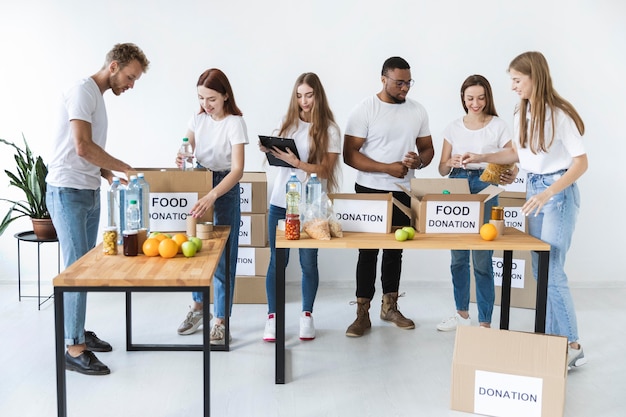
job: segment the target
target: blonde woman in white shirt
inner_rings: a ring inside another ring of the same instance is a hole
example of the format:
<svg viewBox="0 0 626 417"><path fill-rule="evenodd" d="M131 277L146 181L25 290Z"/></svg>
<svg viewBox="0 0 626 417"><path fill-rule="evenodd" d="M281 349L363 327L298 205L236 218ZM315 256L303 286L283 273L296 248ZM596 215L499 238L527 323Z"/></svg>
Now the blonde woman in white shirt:
<svg viewBox="0 0 626 417"><path fill-rule="evenodd" d="M564 267L567 252L570 246L580 204L580 196L576 182L588 168L588 160L582 139L585 129L583 121L573 105L559 95L553 87L548 65L544 56L538 52L525 52L512 60L509 67L513 90L521 97L516 113L514 132L514 147L495 154L481 154L469 153L463 156L463 163L481 162L508 163L519 162L520 167L528 172L527 199L521 210L528 218L529 234L551 244L550 256L546 321L546 333L566 336L569 342L568 368L582 366L586 361L579 339L575 309ZM537 256L533 251L533 273L537 276Z"/></svg>

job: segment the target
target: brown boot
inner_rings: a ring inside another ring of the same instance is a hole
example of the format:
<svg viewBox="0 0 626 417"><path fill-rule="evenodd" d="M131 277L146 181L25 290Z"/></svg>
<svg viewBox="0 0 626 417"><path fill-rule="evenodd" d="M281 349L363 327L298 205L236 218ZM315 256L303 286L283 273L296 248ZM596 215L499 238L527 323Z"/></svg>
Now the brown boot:
<svg viewBox="0 0 626 417"><path fill-rule="evenodd" d="M402 329L414 329L415 325L413 321L403 316L399 310L397 305L398 293L394 292L395 293L388 293L383 295L382 302L380 317L382 320L391 322L398 327Z"/></svg>
<svg viewBox="0 0 626 417"><path fill-rule="evenodd" d="M351 304L357 304L357 317L355 321L350 325L346 331L346 336L351 337L362 337L366 330L371 329L371 322L369 316L370 300L366 298L357 298L357 302L351 302Z"/></svg>

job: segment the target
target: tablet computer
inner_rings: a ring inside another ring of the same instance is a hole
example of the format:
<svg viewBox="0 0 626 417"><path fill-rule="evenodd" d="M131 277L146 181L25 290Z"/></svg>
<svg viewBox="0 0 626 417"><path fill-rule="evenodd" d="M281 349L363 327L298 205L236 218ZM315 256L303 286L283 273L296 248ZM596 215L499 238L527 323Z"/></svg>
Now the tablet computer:
<svg viewBox="0 0 626 417"><path fill-rule="evenodd" d="M263 146L269 149L275 147L279 149L284 152L288 149L299 158L300 158L296 145L294 140L289 138L283 138L272 136L267 136L259 135L259 138ZM294 168L293 166L286 162L282 160L277 158L269 152L265 154L270 165L275 166Z"/></svg>

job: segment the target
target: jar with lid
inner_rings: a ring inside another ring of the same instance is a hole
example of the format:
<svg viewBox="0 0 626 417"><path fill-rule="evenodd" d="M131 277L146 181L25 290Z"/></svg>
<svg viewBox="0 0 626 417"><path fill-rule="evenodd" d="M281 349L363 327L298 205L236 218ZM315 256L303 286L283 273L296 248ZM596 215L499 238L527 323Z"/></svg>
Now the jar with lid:
<svg viewBox="0 0 626 417"><path fill-rule="evenodd" d="M138 230L123 230L123 250L125 256L138 256Z"/></svg>
<svg viewBox="0 0 626 417"><path fill-rule="evenodd" d="M504 220L504 208L501 206L493 206L491 209L491 220Z"/></svg>
<svg viewBox="0 0 626 417"><path fill-rule="evenodd" d="M288 240L300 240L300 220L298 214L287 214L285 222L285 238Z"/></svg>
<svg viewBox="0 0 626 417"><path fill-rule="evenodd" d="M104 229L103 236L103 251L104 255L117 255L118 253L117 243L118 239L117 234L117 226L109 226Z"/></svg>

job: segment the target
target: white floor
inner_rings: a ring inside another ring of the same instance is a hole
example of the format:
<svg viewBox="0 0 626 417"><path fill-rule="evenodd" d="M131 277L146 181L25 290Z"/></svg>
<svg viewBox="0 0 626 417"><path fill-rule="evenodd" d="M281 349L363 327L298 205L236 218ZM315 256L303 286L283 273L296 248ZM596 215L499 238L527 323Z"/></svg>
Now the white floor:
<svg viewBox="0 0 626 417"><path fill-rule="evenodd" d="M369 335L357 339L345 337L344 331L354 318L355 307L348 304L354 293L353 287L321 284L314 314L318 335L313 342L301 342L297 337L300 303L299 286L289 284L287 312L288 384L274 385L274 345L261 341L266 309L264 305L235 305L232 321L233 344L231 352L213 352L211 358L211 411L213 416L227 417L268 416L300 417L317 416L399 417L404 416L463 416L468 414L450 410L450 376L455 333L440 333L435 330L436 323L453 312L451 288L425 283L402 283L406 296L400 299L401 312L417 321L417 329L410 331L400 330L380 321L378 300L372 308L373 328ZM124 347L124 295L119 293L91 293L89 297L87 327L114 345L114 352L97 354L113 370L110 376L92 377L68 372L68 416L135 416L168 417L200 416L202 412L201 352L125 352ZM16 284L4 283L0 288L0 417L56 416L56 389L53 340L53 301L47 302L39 312L34 298L18 301ZM624 332L626 288L574 288L581 338L589 362L568 375L565 415L569 417L609 417L626 415L626 405L622 396L626 391L626 337ZM138 294L134 296L135 342L181 341L175 331L190 302L188 294ZM510 329L533 331L534 310L512 309ZM199 341L199 335L185 337L185 342ZM494 312L494 327L498 324L499 310L497 306Z"/></svg>

